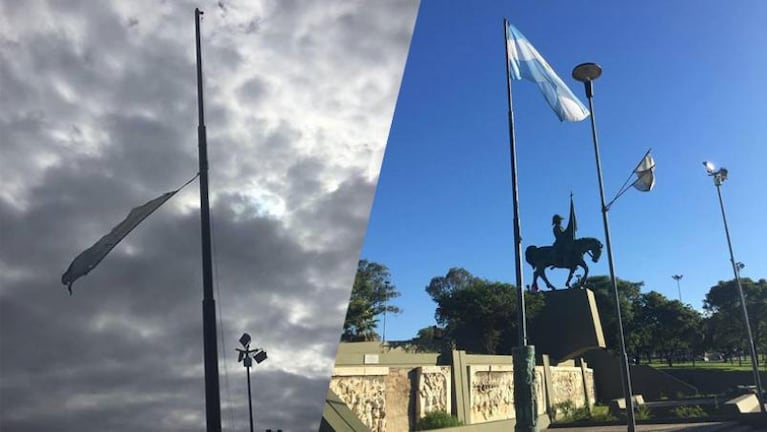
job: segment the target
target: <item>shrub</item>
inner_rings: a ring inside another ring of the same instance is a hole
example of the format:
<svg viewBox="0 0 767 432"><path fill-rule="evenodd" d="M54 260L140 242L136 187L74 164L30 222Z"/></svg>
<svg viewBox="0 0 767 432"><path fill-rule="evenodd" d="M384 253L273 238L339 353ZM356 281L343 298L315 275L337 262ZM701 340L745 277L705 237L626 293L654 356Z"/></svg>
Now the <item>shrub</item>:
<svg viewBox="0 0 767 432"><path fill-rule="evenodd" d="M599 421L612 421L617 419L616 417L610 414L607 406L601 405L596 405L592 406L591 412L585 407L576 408L573 402L569 400L555 405L555 416L557 422L576 422Z"/></svg>
<svg viewBox="0 0 767 432"><path fill-rule="evenodd" d="M605 405L593 405L592 408L591 420L601 422L614 421L618 419L609 412L609 407Z"/></svg>
<svg viewBox="0 0 767 432"><path fill-rule="evenodd" d="M432 411L422 418L418 420L414 430L418 431L438 429L463 425L463 423L457 418L443 411Z"/></svg>
<svg viewBox="0 0 767 432"><path fill-rule="evenodd" d="M683 405L674 408L670 410L671 415L681 418L704 417L708 416L707 412L704 409L697 405Z"/></svg>
<svg viewBox="0 0 767 432"><path fill-rule="evenodd" d="M640 405L636 411L635 415L635 419L640 420L646 420L651 418L652 416L650 409L646 406L644 405Z"/></svg>

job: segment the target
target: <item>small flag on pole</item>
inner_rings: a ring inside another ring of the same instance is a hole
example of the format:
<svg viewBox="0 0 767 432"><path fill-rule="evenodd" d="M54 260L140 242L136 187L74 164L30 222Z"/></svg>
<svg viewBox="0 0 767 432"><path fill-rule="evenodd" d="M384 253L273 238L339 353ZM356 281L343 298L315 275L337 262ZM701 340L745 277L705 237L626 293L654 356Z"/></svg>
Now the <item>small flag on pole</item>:
<svg viewBox="0 0 767 432"><path fill-rule="evenodd" d="M637 179L632 185L637 189L644 192L652 190L655 184L655 178L654 173L655 163L649 152L648 152L639 164L634 171L637 175Z"/></svg>
<svg viewBox="0 0 767 432"><path fill-rule="evenodd" d="M575 234L577 230L577 222L574 207L573 197L571 193L570 198L570 210L568 224L565 230L568 240L575 241Z"/></svg>
<svg viewBox="0 0 767 432"><path fill-rule="evenodd" d="M546 100L561 121L580 121L591 115L589 111L572 92L535 48L530 43L510 22L507 28L507 49L510 66L509 71L512 79L526 79L537 83Z"/></svg>
<svg viewBox="0 0 767 432"><path fill-rule="evenodd" d="M66 285L71 296L71 287L75 280L91 271L111 250L141 222L174 195L178 190L166 193L140 206L132 209L127 217L93 245L75 258L61 278L61 282Z"/></svg>
<svg viewBox="0 0 767 432"><path fill-rule="evenodd" d="M632 186L638 190L645 192L652 190L655 184L655 176L654 174L655 162L650 153L649 149L645 155L624 183L616 195L606 206L607 209ZM636 174L636 178L633 182L631 181L634 174Z"/></svg>

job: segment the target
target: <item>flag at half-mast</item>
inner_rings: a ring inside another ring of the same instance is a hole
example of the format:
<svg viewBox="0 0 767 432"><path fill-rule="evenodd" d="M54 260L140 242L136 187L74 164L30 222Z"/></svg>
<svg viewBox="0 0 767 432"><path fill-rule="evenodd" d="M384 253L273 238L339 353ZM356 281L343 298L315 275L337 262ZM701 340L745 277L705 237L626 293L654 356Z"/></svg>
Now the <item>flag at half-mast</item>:
<svg viewBox="0 0 767 432"><path fill-rule="evenodd" d="M634 171L637 175L637 178L632 185L637 189L644 192L652 190L655 184L655 178L654 174L655 162L649 151L635 169Z"/></svg>
<svg viewBox="0 0 767 432"><path fill-rule="evenodd" d="M142 205L131 210L127 217L110 231L89 248L82 252L75 258L61 278L61 282L68 287L70 295L72 285L76 279L87 274L126 236L141 222L180 190L180 189L174 191L168 192Z"/></svg>
<svg viewBox="0 0 767 432"><path fill-rule="evenodd" d="M525 37L509 22L506 29L507 39L507 47L509 66L509 72L512 79L518 80L525 79L537 83L546 100L561 121L580 121L591 115L589 111L572 92L548 63Z"/></svg>

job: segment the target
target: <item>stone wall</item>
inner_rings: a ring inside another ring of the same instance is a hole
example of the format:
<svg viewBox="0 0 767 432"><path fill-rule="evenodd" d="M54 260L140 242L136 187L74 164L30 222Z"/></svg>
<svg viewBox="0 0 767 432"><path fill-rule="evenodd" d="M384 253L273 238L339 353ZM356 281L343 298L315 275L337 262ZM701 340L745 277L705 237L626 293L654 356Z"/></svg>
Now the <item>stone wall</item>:
<svg viewBox="0 0 767 432"><path fill-rule="evenodd" d="M469 391L470 409L469 414L470 424L513 418L514 414L513 381L513 372L511 366L505 365L469 365Z"/></svg>
<svg viewBox="0 0 767 432"><path fill-rule="evenodd" d="M372 432L401 432L412 430L417 420L432 411L440 410L456 414L456 408L452 404L454 388L452 383L455 378L452 366L442 365L428 365L416 366L400 364L389 365L379 364L375 366L337 366L332 373L331 388ZM475 424L515 418L513 394L513 370L509 360L507 364L466 364L466 377L464 387L468 389L468 401L463 410L466 414L465 424ZM550 406L569 400L577 407L584 406L587 396L593 405L595 398L593 371L585 367L567 366L552 366L548 377L544 366L536 366L535 371L535 383L537 390L538 413L543 416L547 411L547 401ZM552 394L546 395L546 379L550 380L549 386ZM504 356L495 356L496 359L507 360ZM477 360L486 360L489 358L478 356ZM584 393L584 376L587 389ZM471 362L470 354L467 358Z"/></svg>
<svg viewBox="0 0 767 432"><path fill-rule="evenodd" d="M410 427L410 406L412 387L410 376L414 375L411 369L390 367L389 372L385 379L386 419L386 430L393 431L407 431Z"/></svg>
<svg viewBox="0 0 767 432"><path fill-rule="evenodd" d="M388 367L347 367L345 368L336 368L333 372L330 387L360 420L374 432L383 432L387 431L386 406L387 397L386 390L386 379L389 373Z"/></svg>
<svg viewBox="0 0 767 432"><path fill-rule="evenodd" d="M582 372L580 367L560 367L552 367L552 381L553 385L552 404L556 405L566 401L572 401L576 407L581 407L585 405L586 398L584 391L584 382ZM593 372L590 370L586 370L587 380L590 384L589 393L589 397L592 405L594 402L593 397L594 393L593 378Z"/></svg>
<svg viewBox="0 0 767 432"><path fill-rule="evenodd" d="M452 411L451 402L451 368L448 366L424 366L416 369L417 381L416 418L418 419L423 417L430 412L437 411L444 411L448 413Z"/></svg>

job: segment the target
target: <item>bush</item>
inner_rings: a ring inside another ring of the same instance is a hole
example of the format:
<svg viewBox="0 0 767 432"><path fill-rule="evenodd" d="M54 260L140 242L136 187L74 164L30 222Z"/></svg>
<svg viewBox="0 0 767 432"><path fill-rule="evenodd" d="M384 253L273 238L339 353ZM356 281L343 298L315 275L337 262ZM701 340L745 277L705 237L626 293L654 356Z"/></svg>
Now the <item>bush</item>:
<svg viewBox="0 0 767 432"><path fill-rule="evenodd" d="M457 418L443 411L432 411L418 421L415 427L416 431L439 429L463 425L463 423Z"/></svg>
<svg viewBox="0 0 767 432"><path fill-rule="evenodd" d="M595 405L591 407L591 412L585 407L576 408L573 402L569 400L555 405L555 412L556 422L580 422L597 421L597 422L618 420L617 418L609 413L608 407L604 405Z"/></svg>
<svg viewBox="0 0 767 432"><path fill-rule="evenodd" d="M609 407L605 405L592 405L592 411L591 420L601 422L614 421L618 418L614 416L609 412Z"/></svg>
<svg viewBox="0 0 767 432"><path fill-rule="evenodd" d="M636 408L635 419L638 420L647 420L653 417L650 410L647 406L643 405L640 405L637 410Z"/></svg>
<svg viewBox="0 0 767 432"><path fill-rule="evenodd" d="M707 412L704 409L697 405L683 405L674 408L670 410L671 415L681 418L704 417L708 416Z"/></svg>

